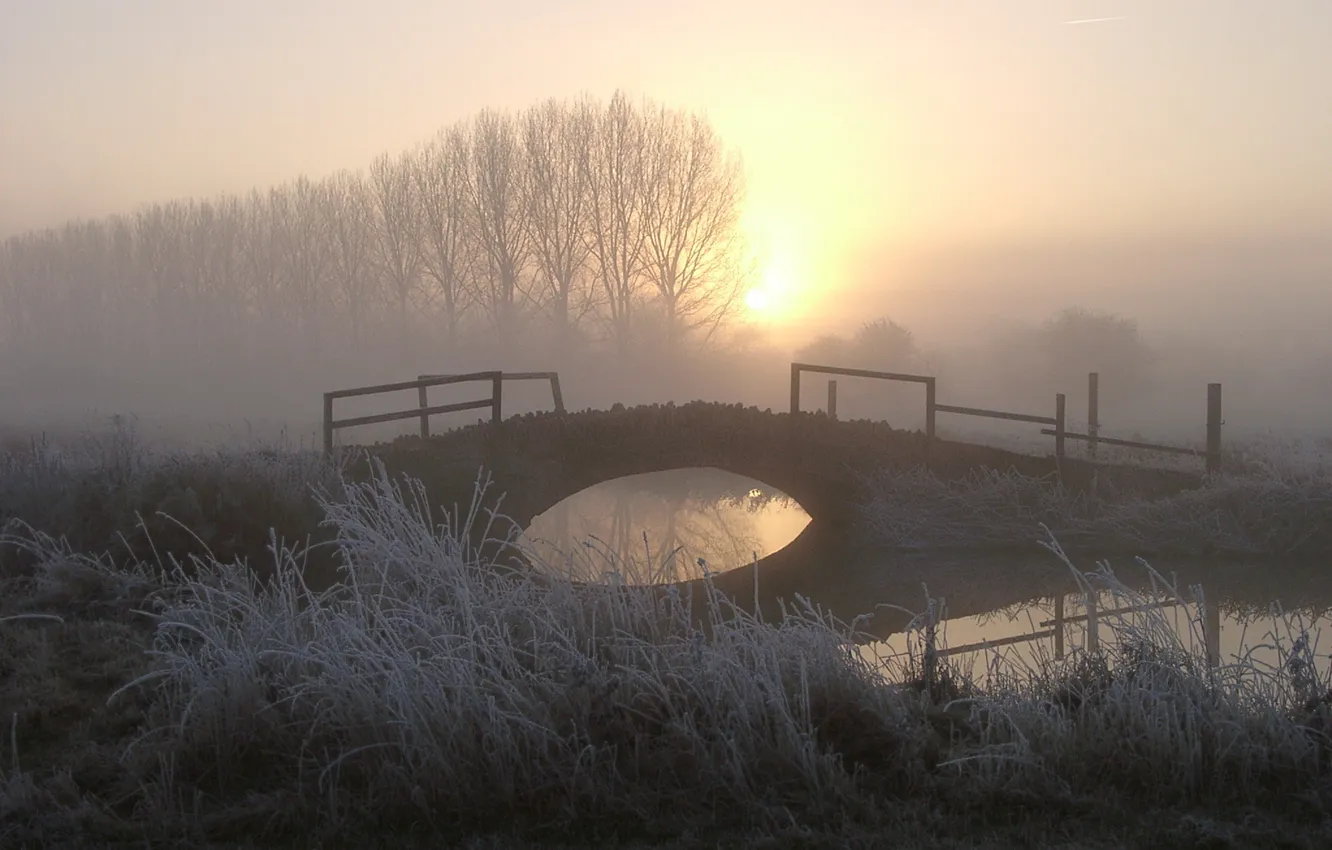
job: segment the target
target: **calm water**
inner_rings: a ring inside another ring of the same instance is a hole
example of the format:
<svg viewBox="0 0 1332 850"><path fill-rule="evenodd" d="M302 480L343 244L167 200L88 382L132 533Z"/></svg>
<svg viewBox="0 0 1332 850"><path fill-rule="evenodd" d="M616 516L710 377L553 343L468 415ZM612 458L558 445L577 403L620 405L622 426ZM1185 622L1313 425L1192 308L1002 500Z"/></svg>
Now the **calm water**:
<svg viewBox="0 0 1332 850"><path fill-rule="evenodd" d="M703 575L702 561L713 573L734 569L782 549L798 536L811 519L804 509L787 495L753 479L712 468L689 468L620 478L600 483L569 497L534 519L521 542L547 570L591 581L618 571L630 584L663 583L693 579Z"/></svg>
<svg viewBox="0 0 1332 850"><path fill-rule="evenodd" d="M1325 607L1311 604L1289 608L1274 603L1261 608L1227 600L1200 604L1180 587L1183 604L1163 593L1150 598L1123 598L1104 592L1094 594L1096 613L1095 638L1089 624L1086 592L1076 592L1038 599L971 616L948 617L946 609L939 627L939 641L950 661L980 681L990 672L1036 668L1044 659L1062 658L1098 644L1108 645L1121 636L1168 630L1182 647L1222 664L1247 663L1272 671L1289 660L1294 644L1303 637L1313 652L1316 665L1324 677L1332 674L1332 618ZM911 650L919 657L922 634L901 632L860 647L866 657L888 665L904 660ZM1207 635L1214 629L1217 638L1209 642Z"/></svg>
<svg viewBox="0 0 1332 850"><path fill-rule="evenodd" d="M1182 645L1226 664L1241 657L1257 665L1280 666L1302 634L1310 644L1323 675L1332 675L1332 571L1327 564L1214 564L1203 562L1152 563L1159 574L1173 578L1179 599L1153 591L1146 567L1132 562L1113 565L1120 580L1145 596L1125 600L1104 592L1095 594L1096 629L1088 629L1087 595L1064 562L1035 546L1030 556L971 554L864 552L811 565L807 575L781 577L781 586L768 585L768 594L789 599L799 592L845 623L872 612L874 619L857 623L867 634L860 651L877 660L900 660L913 645L919 651L920 633L910 631L911 612L924 610L926 594L944 601L939 635L951 661L979 677L995 667L1019 668L1077 652L1098 641L1107 644L1129 628L1164 628L1174 632ZM761 482L713 468L693 468L626 477L604 482L575 494L536 518L521 541L547 571L594 582L615 575L635 585L690 580L703 575L702 561L713 572L726 572L783 549L803 531L811 518L793 499ZM1164 603L1149 613L1115 611L1147 600ZM1199 606L1190 587L1201 585L1210 604ZM1096 564L1078 562L1079 570L1092 570Z"/></svg>

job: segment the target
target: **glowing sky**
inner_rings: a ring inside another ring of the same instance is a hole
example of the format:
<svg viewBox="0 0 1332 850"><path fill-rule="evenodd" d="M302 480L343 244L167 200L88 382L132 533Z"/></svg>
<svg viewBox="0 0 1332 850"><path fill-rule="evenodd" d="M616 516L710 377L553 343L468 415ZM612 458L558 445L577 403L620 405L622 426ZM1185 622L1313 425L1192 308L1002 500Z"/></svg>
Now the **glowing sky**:
<svg viewBox="0 0 1332 850"><path fill-rule="evenodd" d="M662 3L520 0L489 2L306 0L0 0L0 235L78 215L99 215L178 196L205 195L364 165L378 152L401 150L483 107L520 108L548 96L608 95L617 88L705 111L747 160L752 200L749 218L784 254L785 275L811 291L811 280L833 280L852 256L889 245L942 246L1021 239L1169 233L1261 227L1311 230L1332 217L1332 6L1327 0L979 0L975 2L691 0Z"/></svg>

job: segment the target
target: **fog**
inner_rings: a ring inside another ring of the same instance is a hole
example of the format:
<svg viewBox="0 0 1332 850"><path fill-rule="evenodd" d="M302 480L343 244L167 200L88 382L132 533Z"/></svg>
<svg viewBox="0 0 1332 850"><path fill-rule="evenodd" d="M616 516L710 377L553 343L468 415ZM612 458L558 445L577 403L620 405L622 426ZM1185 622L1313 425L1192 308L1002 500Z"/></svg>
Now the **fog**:
<svg viewBox="0 0 1332 850"><path fill-rule="evenodd" d="M135 417L146 436L172 442L315 439L324 391L471 370L559 370L569 408L701 399L785 409L792 359L937 375L941 403L1049 414L1056 391L1067 394L1072 424L1084 418L1086 371L1101 373L1103 434L1188 442L1201 441L1206 383L1224 384L1226 440L1286 440L1332 434L1332 285L1332 75L1326 74L1332 16L1326 3L1142 2L892 4L694 3L608 20L598 4L572 3L557 17L535 3L512 15L399 0L369 12L352 4L234 4L233 11L19 1L0 20L0 429L11 439L105 428L113 415ZM918 387L841 379L838 412L919 428L924 415ZM1031 428L944 419L941 431L960 438L1045 445ZM507 413L549 408L548 391L539 383L506 386ZM407 394L339 403L339 418L414 406ZM853 340L877 320L910 332L909 344L876 348ZM416 424L350 430L347 441L383 440ZM431 391L433 404L485 395L480 385ZM806 408L822 405L824 381L806 379ZM438 429L475 420L459 413L438 418ZM1091 324L1059 323L1077 309Z"/></svg>

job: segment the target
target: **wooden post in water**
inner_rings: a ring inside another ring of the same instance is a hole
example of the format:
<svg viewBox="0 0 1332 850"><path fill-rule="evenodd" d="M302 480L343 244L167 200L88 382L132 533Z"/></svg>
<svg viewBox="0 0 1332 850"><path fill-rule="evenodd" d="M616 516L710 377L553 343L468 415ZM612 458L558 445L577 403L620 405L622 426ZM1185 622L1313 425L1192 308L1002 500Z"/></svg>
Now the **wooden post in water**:
<svg viewBox="0 0 1332 850"><path fill-rule="evenodd" d="M828 380L828 391L827 412L830 420L837 421L837 380Z"/></svg>
<svg viewBox="0 0 1332 850"><path fill-rule="evenodd" d="M1062 459L1065 455L1066 411L1066 396L1059 392L1056 396L1055 429L1055 457Z"/></svg>
<svg viewBox="0 0 1332 850"><path fill-rule="evenodd" d="M1088 587L1086 594L1086 607L1087 611L1086 630L1086 639L1085 646L1088 652L1096 652L1099 648L1099 631L1098 598L1094 588Z"/></svg>
<svg viewBox="0 0 1332 850"><path fill-rule="evenodd" d="M1210 666L1215 667L1220 666L1220 614L1219 605L1213 595L1204 592L1203 596L1204 612L1204 626L1207 658Z"/></svg>
<svg viewBox="0 0 1332 850"><path fill-rule="evenodd" d="M1207 410L1207 428L1206 467L1208 475L1220 473L1222 464L1221 455L1222 403L1221 383L1208 383Z"/></svg>
<svg viewBox="0 0 1332 850"><path fill-rule="evenodd" d="M1062 593L1055 596L1054 603L1054 632L1055 654L1056 659L1063 659L1065 654L1065 598Z"/></svg>
<svg viewBox="0 0 1332 850"><path fill-rule="evenodd" d="M925 386L926 390L926 436L929 441L933 441L936 435L936 407L937 403L936 388L936 379L933 377L929 377L926 382Z"/></svg>
<svg viewBox="0 0 1332 850"><path fill-rule="evenodd" d="M793 418L800 412L800 370L797 364L793 363L791 366L790 387L790 412Z"/></svg>
<svg viewBox="0 0 1332 850"><path fill-rule="evenodd" d="M323 403L323 441L324 453L327 455L333 453L333 397L331 393L325 393Z"/></svg>
<svg viewBox="0 0 1332 850"><path fill-rule="evenodd" d="M420 417L419 430L420 438L425 439L429 437L429 417L427 413L423 412ZM429 406L428 401L428 390L426 386L420 386L418 389L418 400L420 408L424 411Z"/></svg>
<svg viewBox="0 0 1332 850"><path fill-rule="evenodd" d="M1099 374L1091 371L1088 376L1088 387L1087 454L1088 458L1094 460L1097 454L1097 446L1099 430Z"/></svg>
<svg viewBox="0 0 1332 850"><path fill-rule="evenodd" d="M496 372L492 380L492 423L497 431L502 419L502 410L503 376L502 372Z"/></svg>

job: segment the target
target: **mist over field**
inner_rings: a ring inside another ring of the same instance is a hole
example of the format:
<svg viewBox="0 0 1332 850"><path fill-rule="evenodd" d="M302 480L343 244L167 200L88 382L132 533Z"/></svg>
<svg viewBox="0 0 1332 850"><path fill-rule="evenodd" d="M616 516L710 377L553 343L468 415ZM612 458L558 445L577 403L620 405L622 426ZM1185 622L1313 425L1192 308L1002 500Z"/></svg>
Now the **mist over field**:
<svg viewBox="0 0 1332 850"><path fill-rule="evenodd" d="M422 373L558 370L570 409L701 399L786 409L791 360L939 376L941 402L1050 415L1056 391L1068 394L1070 423L1085 421L1086 372L1100 372L1102 434L1200 442L1208 381L1224 383L1227 440L1322 436L1332 432L1332 345L1324 330L1332 250L1312 238L1156 247L1131 243L1081 249L1056 246L881 259L816 314L776 326L748 313L742 289L715 296L728 302L715 321L672 340L658 325L660 295L646 283L633 297L646 318L618 340L599 285L581 270L569 291L578 300L567 341L554 337L555 319L535 260L517 276L515 329L502 336L485 310L480 276L459 285L456 328L451 338L438 286L422 259L409 288L405 316L393 304L382 227L364 197L364 272L338 280L338 235L324 229L313 248L267 243L259 256L242 240L273 237L247 216L284 204L330 202L331 195L300 199L326 186L304 182L252 197L175 203L129 215L11 237L0 250L0 280L5 288L0 387L8 400L0 424L9 438L104 429L113 415L137 417L142 435L175 443L316 438L323 391L413 379ZM841 378L840 415L887 419L896 426L921 428L924 403L918 387ZM1033 427L941 419L941 429L971 439L1033 438ZM506 413L550 409L549 388L537 382L506 385ZM414 407L414 392L339 402L339 417ZM480 384L432 390L433 404L485 397L488 389ZM308 273L310 305L287 302L278 282ZM416 427L411 422L355 429L350 441L385 439ZM856 343L875 322L900 326L901 340ZM824 380L806 376L804 408L823 407ZM1070 311L1107 333L1056 328ZM438 416L438 428L475 421L474 414ZM348 310L349 286L364 286L356 311ZM368 191L359 174L342 186Z"/></svg>
<svg viewBox="0 0 1332 850"><path fill-rule="evenodd" d="M5 128L0 140L0 426L11 438L99 429L114 415L136 416L145 435L186 441L315 436L323 391L441 372L558 369L570 408L703 399L785 408L791 359L938 375L941 402L1048 414L1056 391L1068 394L1071 423L1085 416L1085 372L1101 372L1103 433L1198 441L1207 382L1224 383L1226 439L1325 434L1332 425L1332 345L1324 331L1332 274L1332 132L1324 51L1331 24L1327 5L1176 2L947 4L909 10L824 9L816 16L800 4L764 4L759 26L743 2L719 11L688 1L654 18L607 21L594 4L570 3L561 16L446 15L431 5L399 0L368 16L347 6L238 4L219 11L17 3L0 29ZM923 415L916 388L841 381L842 412L917 428ZM829 344L882 320L910 331L911 343L882 349ZM1030 437L1031 429L946 419L943 431L980 439ZM512 385L509 413L548 407L542 384ZM341 404L349 416L414 405L406 395ZM1058 323L1066 310L1086 312L1106 334ZM516 54L512 74L482 73L491 54ZM376 440L403 430L388 425L346 433L347 440ZM476 397L477 389L435 390L442 402ZM822 404L824 382L808 380L806 406Z"/></svg>

